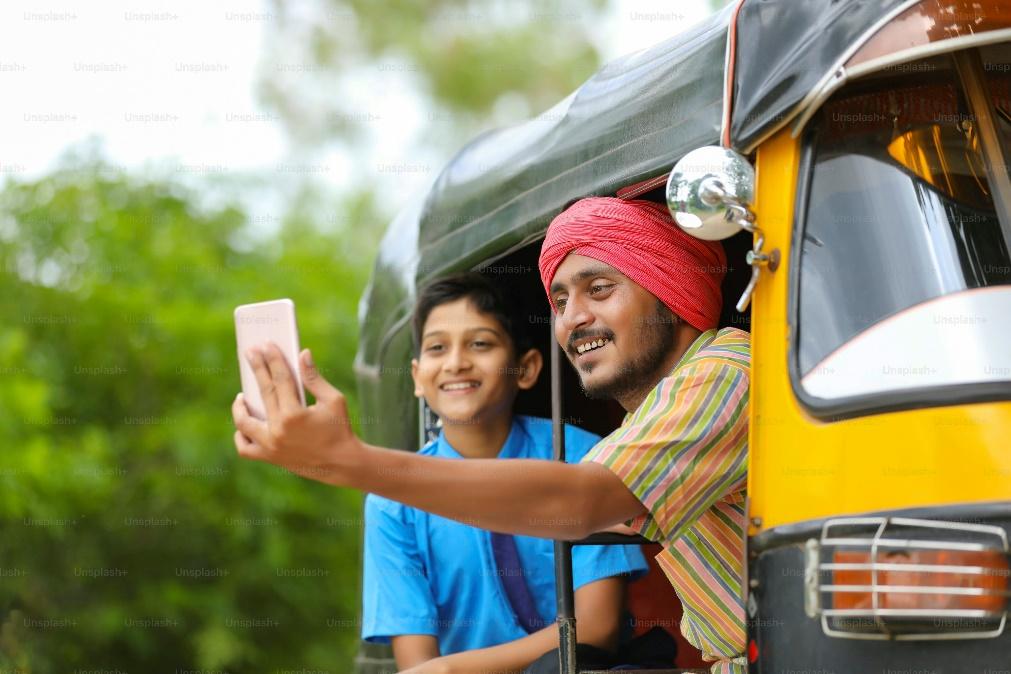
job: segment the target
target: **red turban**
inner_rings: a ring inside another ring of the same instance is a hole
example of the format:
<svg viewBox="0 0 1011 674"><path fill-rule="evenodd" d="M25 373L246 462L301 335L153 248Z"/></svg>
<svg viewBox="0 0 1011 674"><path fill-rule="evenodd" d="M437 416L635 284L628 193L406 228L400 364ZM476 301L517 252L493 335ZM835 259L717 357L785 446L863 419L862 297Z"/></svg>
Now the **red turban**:
<svg viewBox="0 0 1011 674"><path fill-rule="evenodd" d="M721 283L726 270L726 257L720 242L698 240L684 232L677 226L666 207L652 202L603 197L581 199L556 217L548 228L539 259L540 274L550 302L550 286L557 269L568 254L573 253L595 259L610 265L654 295L674 313L694 327L702 331L717 327L721 310Z"/></svg>

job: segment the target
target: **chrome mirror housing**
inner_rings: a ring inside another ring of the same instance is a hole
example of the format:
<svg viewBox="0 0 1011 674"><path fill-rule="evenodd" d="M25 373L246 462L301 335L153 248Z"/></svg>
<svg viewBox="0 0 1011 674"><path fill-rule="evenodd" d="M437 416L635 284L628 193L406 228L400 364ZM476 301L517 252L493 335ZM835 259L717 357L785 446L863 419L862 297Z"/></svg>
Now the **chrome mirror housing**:
<svg viewBox="0 0 1011 674"><path fill-rule="evenodd" d="M726 239L749 226L753 220L747 207L754 199L755 183L755 171L745 157L730 149L717 146L706 146L690 152L677 162L669 176L666 189L667 206L679 227L696 238L712 241Z"/></svg>
<svg viewBox="0 0 1011 674"><path fill-rule="evenodd" d="M754 234L753 247L747 254L746 261L752 268L751 278L736 306L737 311L744 312L747 308L760 276L760 267L766 267L771 273L778 269L781 254L777 248L768 253L763 251L764 235L755 222L755 216L749 207L755 196L755 171L745 157L730 149L717 146L706 146L689 152L674 167L668 179L666 193L668 207L677 225L688 234L702 240L717 241L728 238L743 230Z"/></svg>

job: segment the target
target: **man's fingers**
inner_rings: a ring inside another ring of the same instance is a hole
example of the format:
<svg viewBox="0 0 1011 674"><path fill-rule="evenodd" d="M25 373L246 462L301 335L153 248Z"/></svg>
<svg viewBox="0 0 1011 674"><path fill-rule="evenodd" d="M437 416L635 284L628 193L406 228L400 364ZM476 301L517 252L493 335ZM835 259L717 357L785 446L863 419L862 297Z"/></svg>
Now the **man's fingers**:
<svg viewBox="0 0 1011 674"><path fill-rule="evenodd" d="M237 430L234 435L234 443L240 456L247 459L256 460L261 460L265 459L262 449L246 437L242 432Z"/></svg>
<svg viewBox="0 0 1011 674"><path fill-rule="evenodd" d="M306 349L301 352L299 360L302 376L302 380L305 388L311 392L317 401L331 401L343 395L320 374L313 360L309 349Z"/></svg>
<svg viewBox="0 0 1011 674"><path fill-rule="evenodd" d="M265 422L255 418L249 414L244 400L242 394L239 394L233 402L232 407L233 420L238 431L237 432L260 447L269 446L269 440L270 438L268 426Z"/></svg>
<svg viewBox="0 0 1011 674"><path fill-rule="evenodd" d="M263 351L266 364L275 388L276 398L279 409L285 413L292 413L302 408L296 381L289 365L279 347L271 341Z"/></svg>
<svg viewBox="0 0 1011 674"><path fill-rule="evenodd" d="M279 415L276 386L268 369L261 348L254 347L247 351L246 356L253 370L262 398L267 419L276 419Z"/></svg>

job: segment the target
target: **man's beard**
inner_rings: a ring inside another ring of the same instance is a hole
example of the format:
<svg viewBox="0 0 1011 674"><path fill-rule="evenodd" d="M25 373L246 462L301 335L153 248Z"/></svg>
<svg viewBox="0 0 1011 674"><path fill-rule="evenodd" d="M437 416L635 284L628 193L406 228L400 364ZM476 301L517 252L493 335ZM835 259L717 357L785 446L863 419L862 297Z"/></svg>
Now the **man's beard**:
<svg viewBox="0 0 1011 674"><path fill-rule="evenodd" d="M666 359L675 340L678 319L668 307L658 300L654 314L641 323L635 335L636 343L632 351L637 354L627 362L619 365L617 374L609 380L598 383L588 388L580 376L580 383L586 396L592 399L612 399L619 400L641 389L648 383L651 389L666 372L657 372L664 366Z"/></svg>

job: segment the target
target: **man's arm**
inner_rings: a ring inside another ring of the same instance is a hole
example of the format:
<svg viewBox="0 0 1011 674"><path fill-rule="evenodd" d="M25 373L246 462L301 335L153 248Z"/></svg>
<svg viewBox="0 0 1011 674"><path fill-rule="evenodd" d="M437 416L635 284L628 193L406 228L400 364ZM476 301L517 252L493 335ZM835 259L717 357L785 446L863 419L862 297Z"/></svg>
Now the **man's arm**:
<svg viewBox="0 0 1011 674"><path fill-rule="evenodd" d="M297 395L294 380L279 349L274 345L252 354L250 358L263 398L268 418L266 422L251 418L240 395L231 406L236 427L235 445L244 458L266 461L313 480L375 493L408 505L492 531L560 539L578 539L603 528L632 519L646 511L643 505L609 469L592 463L574 464L536 460L471 459L463 462L368 446L352 433L344 396L317 373L307 350L300 355L303 383L316 399L316 404L302 409Z"/></svg>
<svg viewBox="0 0 1011 674"><path fill-rule="evenodd" d="M363 453L368 457L362 465L348 473L351 479L344 484L478 527L494 531L556 539L579 539L608 526L632 519L646 510L613 472L597 464L569 464L539 460L472 459L462 462L367 446Z"/></svg>
<svg viewBox="0 0 1011 674"><path fill-rule="evenodd" d="M407 670L439 657L439 649L437 637L429 635L401 635L390 638L396 664L399 670Z"/></svg>
<svg viewBox="0 0 1011 674"><path fill-rule="evenodd" d="M476 671L485 674L518 674L543 654L558 647L558 626L553 624L521 638L501 645L439 657L420 664L401 674L469 674ZM576 590L574 597L577 622L577 635L580 643L589 644L605 650L614 651L617 647L625 593L625 581L620 578L605 578L585 585ZM398 667L403 667L398 656Z"/></svg>

